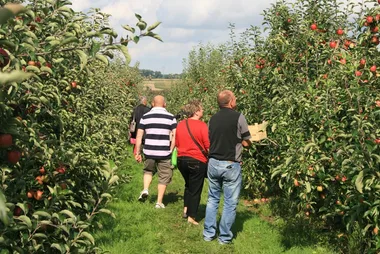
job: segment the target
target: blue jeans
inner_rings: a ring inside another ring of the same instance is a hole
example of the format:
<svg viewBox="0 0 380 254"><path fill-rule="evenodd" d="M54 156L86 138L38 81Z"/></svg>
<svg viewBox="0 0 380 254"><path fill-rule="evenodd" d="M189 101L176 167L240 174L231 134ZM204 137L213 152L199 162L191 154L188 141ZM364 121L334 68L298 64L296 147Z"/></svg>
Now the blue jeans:
<svg viewBox="0 0 380 254"><path fill-rule="evenodd" d="M217 223L216 219L222 190L224 195L224 204L219 226L219 236L218 240L223 243L230 243L234 235L231 231L232 224L234 223L236 215L236 210L242 183L241 167L238 162L225 161L221 161L211 158L210 157L208 164L208 174L209 184L208 199L206 208L206 212L203 235L205 240L209 241L216 238Z"/></svg>

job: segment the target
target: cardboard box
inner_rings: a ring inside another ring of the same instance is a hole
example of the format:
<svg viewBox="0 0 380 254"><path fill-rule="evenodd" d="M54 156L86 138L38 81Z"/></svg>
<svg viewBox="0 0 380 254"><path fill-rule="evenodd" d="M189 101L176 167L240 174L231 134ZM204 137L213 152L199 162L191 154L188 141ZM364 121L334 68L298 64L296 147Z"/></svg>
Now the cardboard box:
<svg viewBox="0 0 380 254"><path fill-rule="evenodd" d="M248 126L251 136L250 142L257 141L255 142L260 141L267 138L267 133L266 128L269 122L265 121L264 122L260 124L256 123L254 125L250 125Z"/></svg>

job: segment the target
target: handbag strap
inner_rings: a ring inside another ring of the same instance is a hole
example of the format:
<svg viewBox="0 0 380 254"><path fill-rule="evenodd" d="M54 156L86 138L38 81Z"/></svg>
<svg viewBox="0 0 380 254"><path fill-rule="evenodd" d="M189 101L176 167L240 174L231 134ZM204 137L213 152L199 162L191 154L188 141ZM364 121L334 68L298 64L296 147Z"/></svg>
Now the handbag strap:
<svg viewBox="0 0 380 254"><path fill-rule="evenodd" d="M191 132L189 126L187 118L186 121L186 125L191 138L192 138L193 141L201 151L203 155L207 158L208 157L207 153L203 148L195 139Z"/></svg>

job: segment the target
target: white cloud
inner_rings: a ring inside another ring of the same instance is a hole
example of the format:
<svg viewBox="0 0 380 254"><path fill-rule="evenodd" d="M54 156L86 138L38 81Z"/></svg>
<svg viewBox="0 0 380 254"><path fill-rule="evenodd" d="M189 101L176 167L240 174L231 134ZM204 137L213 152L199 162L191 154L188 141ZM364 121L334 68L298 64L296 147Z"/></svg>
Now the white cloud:
<svg viewBox="0 0 380 254"><path fill-rule="evenodd" d="M163 71L177 73L182 72L182 64L183 58L186 58L190 50L201 42L204 43L210 42L215 44L224 42L228 40L229 36L228 24L231 22L235 23L237 28L245 27L246 29L250 24L260 25L262 19L259 14L275 0L260 1L253 4L252 1L242 0L193 0L189 1L181 0L111 0L107 1L101 0L72 0L73 4L72 8L75 10L87 11L90 7L99 8L104 12L112 15L110 18L110 24L117 32L121 36L125 37L129 32L125 31L121 26L127 24L134 26L137 22L134 14L138 12L149 25L157 21L162 21L162 23L154 32L159 33L164 42L163 43L151 38L144 38L136 45L131 41L129 48L132 58L132 64L139 60L141 68L146 68Z"/></svg>
<svg viewBox="0 0 380 254"><path fill-rule="evenodd" d="M129 3L118 1L120 2L112 3L111 3L101 8L102 12L112 15L112 19L119 20L124 20L129 19L132 17L134 17L134 14L131 8Z"/></svg>
<svg viewBox="0 0 380 254"><path fill-rule="evenodd" d="M165 70L165 73L178 73L182 71L182 60L187 57L190 50L200 42L205 43L210 42L216 44L229 41L229 31L228 27L229 23L234 23L236 28L235 32L237 35L246 28L250 28L250 25L261 26L263 19L261 15L265 9L269 8L276 0L185 0L72 0L73 4L72 8L78 11L80 10L85 11L92 7L100 8L104 12L111 14L110 23L120 36L124 37L129 33L120 27L126 24L133 26L138 22L134 15L136 13L140 14L147 23L151 24L157 21L162 21L162 23L155 31L163 38L164 44L152 38L143 38L137 46L131 42L129 48L132 58L132 64L139 60L141 68L156 70L161 71ZM360 2L363 0L345 0L344 1ZM296 0L288 0L293 3Z"/></svg>
<svg viewBox="0 0 380 254"><path fill-rule="evenodd" d="M82 11L89 8L91 4L90 0L73 0L72 3L71 9L72 8L77 11Z"/></svg>
<svg viewBox="0 0 380 254"><path fill-rule="evenodd" d="M261 19L260 14L265 8L269 7L269 4L275 2L275 0L259 1L261 2L255 1L255 3L244 0L226 0L222 1L218 0L210 0L206 1L202 0L183 1L173 0L164 0L161 5L158 11L158 17L165 21L166 26L171 27L198 27L220 29L225 29L229 22L246 24L252 21Z"/></svg>

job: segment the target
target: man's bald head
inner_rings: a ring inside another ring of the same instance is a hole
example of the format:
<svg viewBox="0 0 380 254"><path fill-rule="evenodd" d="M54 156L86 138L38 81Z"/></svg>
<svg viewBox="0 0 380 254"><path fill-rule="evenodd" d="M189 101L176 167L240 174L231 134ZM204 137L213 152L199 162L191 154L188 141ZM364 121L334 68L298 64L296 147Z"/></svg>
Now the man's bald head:
<svg viewBox="0 0 380 254"><path fill-rule="evenodd" d="M153 106L156 107L165 107L166 105L165 98L162 96L160 95L158 95L154 97L153 102Z"/></svg>
<svg viewBox="0 0 380 254"><path fill-rule="evenodd" d="M228 90L224 90L220 92L219 93L217 97L217 101L220 108L233 108L236 106L235 97L232 91Z"/></svg>

